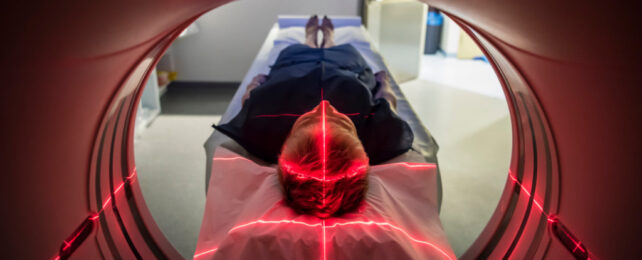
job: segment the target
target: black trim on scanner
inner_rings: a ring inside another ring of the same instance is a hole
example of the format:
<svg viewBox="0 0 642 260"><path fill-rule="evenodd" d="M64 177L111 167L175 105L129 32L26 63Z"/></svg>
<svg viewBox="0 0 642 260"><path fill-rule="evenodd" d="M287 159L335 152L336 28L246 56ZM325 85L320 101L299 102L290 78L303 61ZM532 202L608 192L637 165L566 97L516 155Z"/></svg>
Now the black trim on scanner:
<svg viewBox="0 0 642 260"><path fill-rule="evenodd" d="M508 206L496 231L493 235L488 243L478 257L480 259L487 259L496 247L503 236L514 213L517 202L519 199L519 192L522 190L518 187L514 186L512 191L518 195L516 196L511 196ZM517 129L519 145L517 177L515 178L521 179L523 176L525 158L524 157L524 135L522 125L517 122L518 131ZM516 121L521 123L521 117L519 107L516 102L516 98L511 88L506 88L516 111L515 112ZM501 80L507 85L509 85L503 71L497 66L497 70L501 76ZM494 64L498 64L491 55L489 56L493 63Z"/></svg>
<svg viewBox="0 0 642 260"><path fill-rule="evenodd" d="M517 243L521 237L523 233L532 209L532 206L534 198L532 195L535 191L537 186L538 161L537 146L536 137L530 112L522 94L518 93L521 100L524 101L523 103L526 114L528 118L529 127L531 130L532 138L533 160L533 172L531 185L531 196L529 196L527 207L524 215L521 222L520 227L504 257L506 259L511 255ZM521 182L522 184L521 179L517 179ZM519 196L519 193L516 195Z"/></svg>
<svg viewBox="0 0 642 260"><path fill-rule="evenodd" d="M111 203L115 217L123 235L128 245L137 259L143 259L133 243L130 236L125 227L123 221L122 217L120 213L116 204L116 197L114 191L115 189L113 179L113 165L114 147L118 125L120 121L121 114L125 104L125 100L123 100L120 105L112 133L112 137L110 149L109 174L109 182L111 198Z"/></svg>
<svg viewBox="0 0 642 260"><path fill-rule="evenodd" d="M102 157L105 138L107 132L107 128L111 120L111 119L106 122L101 135L101 139L98 150L96 166L96 180L95 184L96 192L96 204L99 211L99 218L98 220L103 231L104 236L110 251L115 259L122 259L116 247L112 236L106 221L102 221L104 220L106 215L104 211L100 210L103 203L102 201L101 188L101 183L100 179L101 173Z"/></svg>
<svg viewBox="0 0 642 260"><path fill-rule="evenodd" d="M168 259L168 258L157 245L147 227L144 223L140 215L140 210L133 197L133 193L131 189L130 182L124 187L128 205L132 216L136 225L147 245L157 259ZM127 163L128 159L127 157L128 141L130 137L127 133L123 133L123 137L121 148L121 171L124 181L129 175L129 171ZM131 95L132 99L130 101L126 119L129 119L136 115L134 113L135 95ZM129 129L130 120L126 120L123 129ZM143 91L142 87L139 91Z"/></svg>

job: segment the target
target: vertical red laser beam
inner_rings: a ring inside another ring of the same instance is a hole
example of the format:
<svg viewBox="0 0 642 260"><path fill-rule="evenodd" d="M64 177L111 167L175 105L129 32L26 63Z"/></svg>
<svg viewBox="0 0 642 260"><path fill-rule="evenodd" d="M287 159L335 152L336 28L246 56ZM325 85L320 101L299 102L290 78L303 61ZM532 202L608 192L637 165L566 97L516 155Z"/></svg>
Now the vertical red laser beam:
<svg viewBox="0 0 642 260"><path fill-rule="evenodd" d="M326 230L325 219L323 219L322 222L322 250L323 248L322 255L322 260L327 260L327 256L326 239Z"/></svg>
<svg viewBox="0 0 642 260"><path fill-rule="evenodd" d="M323 176L322 189L322 203L324 209L325 207L325 201L326 193L325 189L326 169L326 145L327 141L326 132L326 102L322 101L321 103L322 121L322 152L321 150L322 158L322 172Z"/></svg>
<svg viewBox="0 0 642 260"><path fill-rule="evenodd" d="M327 141L326 136L326 102L324 102L323 88L321 88L321 98L322 120L322 143L322 171L323 177L322 175L323 180L322 185L322 203L324 209L325 207L325 197L326 193L325 189L326 173L326 145ZM325 218L322 221L322 260L326 260L327 255L326 250L326 233Z"/></svg>

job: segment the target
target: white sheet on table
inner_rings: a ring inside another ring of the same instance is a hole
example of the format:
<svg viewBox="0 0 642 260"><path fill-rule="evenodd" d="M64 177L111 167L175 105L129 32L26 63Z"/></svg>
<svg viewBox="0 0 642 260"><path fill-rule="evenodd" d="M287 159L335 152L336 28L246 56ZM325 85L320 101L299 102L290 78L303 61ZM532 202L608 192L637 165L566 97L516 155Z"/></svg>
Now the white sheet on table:
<svg viewBox="0 0 642 260"><path fill-rule="evenodd" d="M311 216L297 214L282 202L282 194L276 171L273 167L261 166L219 146L214 157L204 216L196 251L199 259L319 259L325 240L327 259L454 259L454 255L439 220L436 196L436 168L409 168L397 163L372 166L368 179L369 186L363 208L357 212L326 220L326 237L322 235L321 219ZM345 223L363 220L365 223L328 228L337 223ZM280 221L276 223L256 223L255 220ZM255 223L239 229L234 228L247 223ZM369 221L374 221L379 224L365 224Z"/></svg>

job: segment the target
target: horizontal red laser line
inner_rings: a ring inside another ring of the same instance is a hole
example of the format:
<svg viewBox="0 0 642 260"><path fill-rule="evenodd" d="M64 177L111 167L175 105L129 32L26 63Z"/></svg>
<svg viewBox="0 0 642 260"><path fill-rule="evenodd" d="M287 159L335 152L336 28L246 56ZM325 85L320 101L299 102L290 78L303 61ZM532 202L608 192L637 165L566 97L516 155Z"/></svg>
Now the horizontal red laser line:
<svg viewBox="0 0 642 260"><path fill-rule="evenodd" d="M327 259L327 254L326 237L326 230L325 219L323 219L322 222L322 241L323 249L322 254L323 252L322 259L325 260Z"/></svg>
<svg viewBox="0 0 642 260"><path fill-rule="evenodd" d="M399 227L386 222L362 221L351 221L353 222L340 223L336 223L327 227L332 228L339 226L350 225L368 225L385 226L398 231L405 235L409 239L417 243L427 245L431 247L440 253L444 256L449 259L454 259L450 255L436 245L427 241L421 240L416 238L412 236L405 230Z"/></svg>
<svg viewBox="0 0 642 260"><path fill-rule="evenodd" d="M356 225L364 225L371 226L373 225L381 227L381 226L385 226L400 232L404 235L410 240L414 242L432 247L434 249L449 259L454 259L450 255L436 245L426 241L415 238L406 231L399 227L386 222L364 221L354 221L342 223L336 223L332 225L325 226L323 222L314 224L303 222L291 220L279 220L271 221L261 220L257 220L245 224L239 225L229 230L228 234L235 231L252 225L263 224L292 224L301 225L309 227L318 227L320 226L324 228L335 228L339 226Z"/></svg>
<svg viewBox="0 0 642 260"><path fill-rule="evenodd" d="M235 157L216 157L212 159L215 161L223 161L240 160L244 160L252 162L253 161L249 159L241 156L237 156Z"/></svg>
<svg viewBox="0 0 642 260"><path fill-rule="evenodd" d="M194 259L199 257L205 255L212 253L213 253L217 250L219 249L217 248L212 248L214 249L209 249L205 251L198 253L193 256Z"/></svg>
<svg viewBox="0 0 642 260"><path fill-rule="evenodd" d="M403 162L400 162L396 163L390 163L385 165L399 165L403 166L407 168L422 168L429 169L436 168L437 166L436 164L430 163L415 163Z"/></svg>
<svg viewBox="0 0 642 260"><path fill-rule="evenodd" d="M356 166L356 167L353 166L348 169L346 174L338 176L330 177L325 176L325 169L322 169L323 178L319 177L312 176L303 172L295 166L295 164L282 160L281 159L280 164L284 171L289 173L293 175L298 179L310 179L325 183L328 182L333 182L341 180L347 178L351 178L360 174L365 174L369 166L364 163Z"/></svg>
<svg viewBox="0 0 642 260"><path fill-rule="evenodd" d="M321 223L312 224L304 222L292 220L255 220L257 221L253 221L243 224L234 227L228 231L228 234L237 230L240 229L253 225L260 224L291 224L302 225L310 227L316 227L321 226Z"/></svg>

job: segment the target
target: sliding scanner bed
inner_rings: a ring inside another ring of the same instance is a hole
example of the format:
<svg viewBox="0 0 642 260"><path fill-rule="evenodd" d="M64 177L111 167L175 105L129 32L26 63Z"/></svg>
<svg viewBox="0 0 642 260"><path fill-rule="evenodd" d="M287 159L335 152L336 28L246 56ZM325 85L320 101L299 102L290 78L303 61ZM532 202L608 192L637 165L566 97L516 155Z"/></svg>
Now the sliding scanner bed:
<svg viewBox="0 0 642 260"><path fill-rule="evenodd" d="M258 74L268 74L270 65L275 61L280 51L291 44L303 42L304 33L303 28L309 17L297 16L279 16L279 21L271 29L253 63L221 119L219 124L229 122L242 108L242 97L251 79ZM437 200L440 209L442 198L442 192L441 177L438 165L437 154L439 147L430 132L426 129L402 92L395 79L391 76L391 87L397 99L397 111L400 117L408 123L414 135L414 141L411 151L420 154L426 163L433 163L437 165ZM337 45L347 43L354 46L372 68L374 72L385 71L392 75L388 69L385 62L379 53L373 47L365 29L361 24L360 17L340 17L332 20L335 24L335 41ZM214 131L204 145L207 160L205 188L207 193L211 172L212 158L217 147L222 146L260 164L266 164L250 154L233 140L218 131ZM393 159L393 161L403 161L406 154Z"/></svg>

